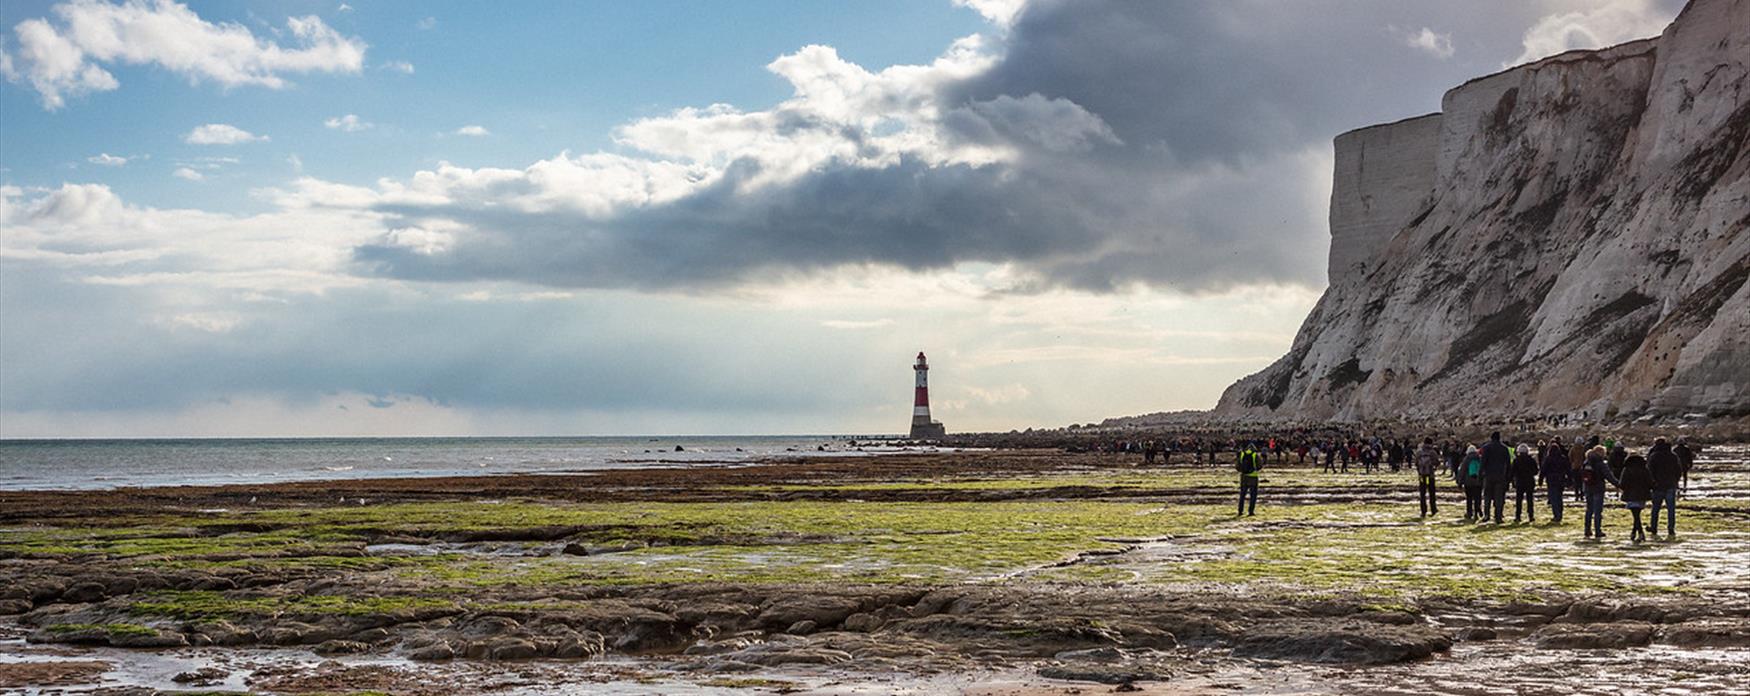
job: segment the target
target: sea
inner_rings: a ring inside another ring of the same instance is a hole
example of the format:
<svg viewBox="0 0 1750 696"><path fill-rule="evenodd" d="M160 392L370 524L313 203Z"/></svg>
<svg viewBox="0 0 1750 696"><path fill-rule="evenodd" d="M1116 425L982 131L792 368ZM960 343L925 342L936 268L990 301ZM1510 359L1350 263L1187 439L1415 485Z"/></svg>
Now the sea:
<svg viewBox="0 0 1750 696"><path fill-rule="evenodd" d="M558 474L630 468L743 465L766 458L865 456L904 449L869 437L799 435L795 436L627 436L549 437L216 439L140 439L0 440L0 490L62 490L400 477L517 474Z"/></svg>

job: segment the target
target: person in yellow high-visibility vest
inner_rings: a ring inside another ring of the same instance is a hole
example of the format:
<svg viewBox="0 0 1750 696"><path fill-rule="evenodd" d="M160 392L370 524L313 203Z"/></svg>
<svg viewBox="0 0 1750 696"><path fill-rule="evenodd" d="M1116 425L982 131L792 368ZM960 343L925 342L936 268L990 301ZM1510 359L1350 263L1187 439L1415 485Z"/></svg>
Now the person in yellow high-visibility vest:
<svg viewBox="0 0 1750 696"><path fill-rule="evenodd" d="M1263 458L1253 443L1248 443L1240 453L1237 459L1236 467L1240 474L1239 489L1239 503L1237 516L1241 515L1250 516L1255 512L1261 470L1264 464Z"/></svg>

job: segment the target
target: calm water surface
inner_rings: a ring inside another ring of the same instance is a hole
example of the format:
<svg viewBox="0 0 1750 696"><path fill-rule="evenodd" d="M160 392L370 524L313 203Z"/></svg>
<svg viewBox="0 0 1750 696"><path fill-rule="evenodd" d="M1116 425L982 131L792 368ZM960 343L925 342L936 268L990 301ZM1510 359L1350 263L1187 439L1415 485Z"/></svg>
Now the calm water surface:
<svg viewBox="0 0 1750 696"><path fill-rule="evenodd" d="M252 439L52 440L0 440L0 490L45 489L95 489L134 486L278 482L296 480L527 473L554 473L657 466L732 465L775 456L858 456L870 453L849 447L849 438L826 436L645 436L635 437Z"/></svg>

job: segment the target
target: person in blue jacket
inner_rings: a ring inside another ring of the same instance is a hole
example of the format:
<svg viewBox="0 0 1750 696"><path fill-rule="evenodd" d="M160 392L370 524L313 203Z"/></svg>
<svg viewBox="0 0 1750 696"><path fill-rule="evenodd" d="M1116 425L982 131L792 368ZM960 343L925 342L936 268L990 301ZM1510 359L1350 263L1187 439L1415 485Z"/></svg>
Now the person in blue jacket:
<svg viewBox="0 0 1750 696"><path fill-rule="evenodd" d="M1581 482L1585 495L1585 536L1602 540L1605 536L1602 528L1606 483L1620 487L1621 483L1608 461L1608 451L1601 445L1592 447L1581 469Z"/></svg>

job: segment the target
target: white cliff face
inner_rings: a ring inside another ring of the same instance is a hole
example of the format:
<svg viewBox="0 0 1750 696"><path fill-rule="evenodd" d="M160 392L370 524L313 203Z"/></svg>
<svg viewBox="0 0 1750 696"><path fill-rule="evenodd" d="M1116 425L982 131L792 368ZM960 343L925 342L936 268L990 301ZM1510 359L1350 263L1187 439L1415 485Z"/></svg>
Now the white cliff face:
<svg viewBox="0 0 1750 696"><path fill-rule="evenodd" d="M1403 416L1674 412L1750 413L1750 135L1750 0L1694 0L1662 36L1597 51L1572 52L1477 79L1447 92L1440 114L1338 136L1332 211L1331 286L1302 327L1287 357L1228 388L1216 412L1230 416L1354 419Z"/></svg>
<svg viewBox="0 0 1750 696"><path fill-rule="evenodd" d="M1359 129L1339 135L1336 140L1333 185L1329 218L1332 240L1328 268L1329 281L1334 286L1360 277L1370 257L1415 215L1426 210L1435 182L1435 153L1440 142L1441 118L1438 113L1397 122Z"/></svg>

